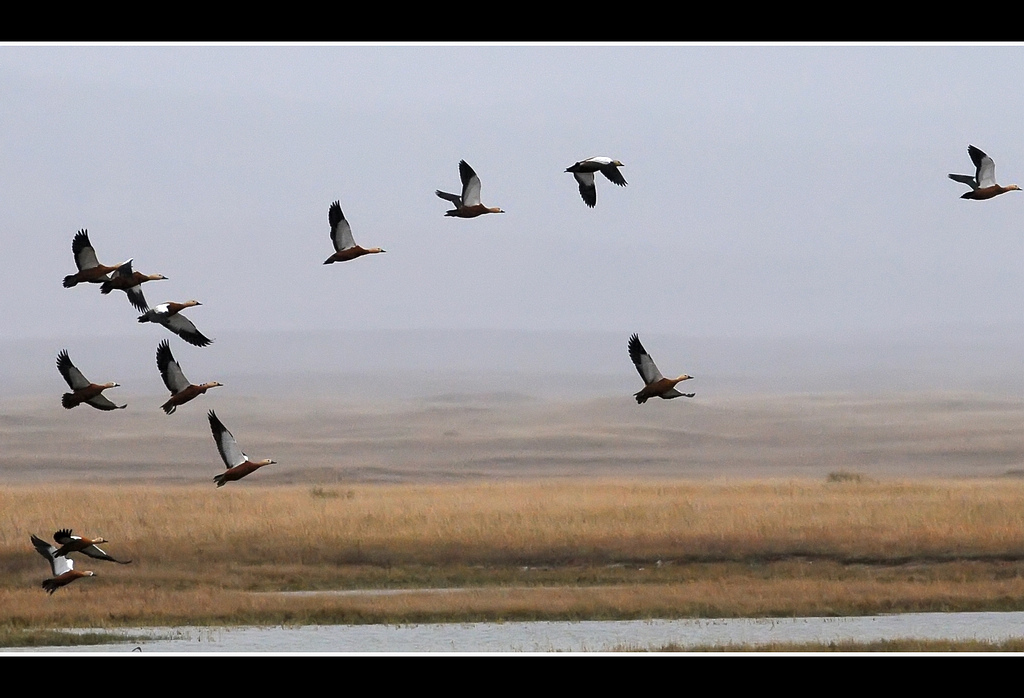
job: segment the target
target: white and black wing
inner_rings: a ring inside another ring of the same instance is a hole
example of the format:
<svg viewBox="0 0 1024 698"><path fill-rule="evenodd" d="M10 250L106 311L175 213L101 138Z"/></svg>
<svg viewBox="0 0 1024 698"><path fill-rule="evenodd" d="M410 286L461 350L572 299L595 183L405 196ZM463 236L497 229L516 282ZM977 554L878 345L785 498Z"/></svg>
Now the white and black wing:
<svg viewBox="0 0 1024 698"><path fill-rule="evenodd" d="M104 411L110 411L118 409L124 409L128 405L117 405L101 394L98 394L85 402L97 409Z"/></svg>
<svg viewBox="0 0 1024 698"><path fill-rule="evenodd" d="M473 169L464 159L459 162L460 175L463 186L462 195L462 205L469 208L481 204L481 184L480 179Z"/></svg>
<svg viewBox="0 0 1024 698"><path fill-rule="evenodd" d="M608 164L601 167L600 170L605 177L615 184L621 186L625 186L628 184L615 164Z"/></svg>
<svg viewBox="0 0 1024 698"><path fill-rule="evenodd" d="M88 387L91 383L84 376L77 367L74 366L69 357L67 350L62 350L59 354L57 360L57 366L59 371L69 386L73 390L77 390Z"/></svg>
<svg viewBox="0 0 1024 698"><path fill-rule="evenodd" d="M164 384L171 393L175 395L189 387L190 383L183 373L178 362L174 359L166 339L158 345L157 354L157 364L161 374Z"/></svg>
<svg viewBox="0 0 1024 698"><path fill-rule="evenodd" d="M979 149L970 144L968 150L970 156L976 167L976 180L978 188L984 188L991 187L996 185L995 174L995 167L993 159Z"/></svg>
<svg viewBox="0 0 1024 698"><path fill-rule="evenodd" d="M594 174L589 172L574 172L573 175L579 185L579 192L582 198L587 205L592 208L596 206L596 190Z"/></svg>
<svg viewBox="0 0 1024 698"><path fill-rule="evenodd" d="M208 414L210 424L213 436L219 452L225 464L226 468L230 469L247 461L249 459L239 448L236 441L231 433L221 422L212 409Z"/></svg>
<svg viewBox="0 0 1024 698"><path fill-rule="evenodd" d="M179 312L168 316L162 322L166 327L187 342L195 346L202 347L209 345L213 341L202 334L190 320Z"/></svg>
<svg viewBox="0 0 1024 698"><path fill-rule="evenodd" d="M66 557L56 555L56 548L52 545L32 534L31 539L37 551L49 562L53 576L56 577L73 569L73 561Z"/></svg>
<svg viewBox="0 0 1024 698"><path fill-rule="evenodd" d="M74 255L77 268L81 271L97 267L99 264L95 251L90 242L86 229L81 229L75 236L72 243L72 250ZM105 276L101 279L105 280L110 277Z"/></svg>
<svg viewBox="0 0 1024 698"><path fill-rule="evenodd" d="M338 252L355 246L354 240L351 231L350 225L344 216L340 206L340 201L336 201L331 205L329 213L329 221L331 225L331 238L335 248Z"/></svg>
<svg viewBox="0 0 1024 698"><path fill-rule="evenodd" d="M643 347L636 333L629 338L628 349L629 355L644 383L648 385L663 378L663 376L656 366L653 360Z"/></svg>

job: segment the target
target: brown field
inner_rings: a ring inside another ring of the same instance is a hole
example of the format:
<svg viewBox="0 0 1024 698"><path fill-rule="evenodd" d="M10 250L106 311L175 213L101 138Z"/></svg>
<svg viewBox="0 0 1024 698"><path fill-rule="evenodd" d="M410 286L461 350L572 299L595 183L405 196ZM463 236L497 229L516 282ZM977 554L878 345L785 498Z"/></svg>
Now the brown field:
<svg viewBox="0 0 1024 698"><path fill-rule="evenodd" d="M962 394L869 400L844 397L735 398L705 403L630 405L606 399L567 404L504 396L426 400L410 406L284 405L274 421L241 400L186 406L181 415L137 414L123 432L104 412L67 415L32 400L6 402L0 422L0 635L19 635L23 629L182 624L406 622L475 620L846 615L888 611L1024 610L1024 458L1024 403ZM75 566L99 572L48 597L38 586L48 570L29 542L31 532L46 538L61 526L109 539L108 553L135 560L127 567L81 558ZM207 407L215 407L249 454L281 461L240 482L216 490L211 478L221 468L204 418ZM367 589L408 589L397 595L331 593Z"/></svg>

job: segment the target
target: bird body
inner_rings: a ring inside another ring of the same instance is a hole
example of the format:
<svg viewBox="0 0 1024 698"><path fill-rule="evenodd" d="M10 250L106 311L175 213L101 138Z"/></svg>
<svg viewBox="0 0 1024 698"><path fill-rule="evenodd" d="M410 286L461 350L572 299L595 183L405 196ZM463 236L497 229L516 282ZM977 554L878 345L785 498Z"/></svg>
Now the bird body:
<svg viewBox="0 0 1024 698"><path fill-rule="evenodd" d="M683 374L675 378L667 378L662 375L650 356L641 344L637 334L633 334L630 338L628 348L629 355L645 384L644 388L637 392L634 396L638 404L644 404L649 398L656 397L664 399L670 399L678 397L694 397L695 393L681 393L674 387L680 382L694 378L688 375Z"/></svg>
<svg viewBox="0 0 1024 698"><path fill-rule="evenodd" d="M378 247L370 248L364 248L355 244L349 223L345 218L340 206L340 201L335 201L329 209L330 236L336 252L325 260L324 264L348 261L369 254L382 253L386 251Z"/></svg>
<svg viewBox="0 0 1024 698"><path fill-rule="evenodd" d="M91 383L70 360L67 350L63 350L58 354L57 365L59 371L73 392L63 394L62 399L62 404L65 409L71 409L84 403L103 411L109 411L117 409L124 409L126 405L118 406L101 394L103 390L120 386L115 382L100 384Z"/></svg>
<svg viewBox="0 0 1024 698"><path fill-rule="evenodd" d="M202 334L190 320L179 312L186 308L203 305L195 300L190 300L183 303L171 302L164 303L149 309L137 319L139 323L151 322L162 325L189 343L201 347L209 345L213 341Z"/></svg>
<svg viewBox="0 0 1024 698"><path fill-rule="evenodd" d="M215 443L227 469L224 473L213 477L218 488L230 481L237 481L266 465L277 464L274 460L268 459L253 461L239 448L235 439L231 433L218 418L213 410L209 410L208 416Z"/></svg>
<svg viewBox="0 0 1024 698"><path fill-rule="evenodd" d="M71 529L62 529L54 533L53 539L62 546L55 551L55 556L66 556L73 552L80 552L92 558L110 561L120 564L131 564L131 560L123 561L115 559L99 548L97 544L110 542L101 537L95 538L96 539L73 535Z"/></svg>
<svg viewBox="0 0 1024 698"><path fill-rule="evenodd" d="M993 159L973 145L969 145L968 152L976 167L975 176L959 174L948 174L949 178L969 186L972 190L959 197L963 199L980 200L986 200L1007 192L1022 190L1018 185L1012 184L1005 187L997 184L995 180L995 165Z"/></svg>
<svg viewBox="0 0 1024 698"><path fill-rule="evenodd" d="M564 171L573 173L578 184L581 197L588 206L592 208L596 206L596 199L595 172L600 171L607 179L620 186L626 186L627 182L617 168L624 166L621 162L605 156L596 156L577 162Z"/></svg>
<svg viewBox="0 0 1024 698"><path fill-rule="evenodd" d="M484 206L481 202L481 182L479 177L464 159L459 162L460 176L463 186L461 196L437 190L435 192L438 197L450 201L455 205L455 209L447 211L445 215L449 217L472 218L489 213L505 213L501 208Z"/></svg>
<svg viewBox="0 0 1024 698"><path fill-rule="evenodd" d="M171 398L160 407L169 415L174 413L176 408L207 392L210 388L223 386L218 382L210 382L199 385L194 385L184 376L179 364L174 358L171 352L168 341L164 340L158 346L156 357L161 376L165 385L171 393Z"/></svg>
<svg viewBox="0 0 1024 698"><path fill-rule="evenodd" d="M167 280L165 276L158 274L146 275L132 270L132 258L121 264L108 280L103 282L101 289L101 294L108 294L113 290L124 290L130 303L139 310L144 312L148 310L148 305L144 297L141 284L148 281L161 280Z"/></svg>

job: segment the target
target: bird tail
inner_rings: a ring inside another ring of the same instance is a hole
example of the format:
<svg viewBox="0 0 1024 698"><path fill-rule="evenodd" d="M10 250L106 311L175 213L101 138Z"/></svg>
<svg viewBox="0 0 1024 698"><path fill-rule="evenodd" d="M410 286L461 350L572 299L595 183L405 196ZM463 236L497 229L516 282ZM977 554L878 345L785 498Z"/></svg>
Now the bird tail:
<svg viewBox="0 0 1024 698"><path fill-rule="evenodd" d="M150 322L150 320L147 314L143 314L138 317L138 321L139 323L143 323Z"/></svg>
<svg viewBox="0 0 1024 698"><path fill-rule="evenodd" d="M174 413L177 406L173 405L168 405L166 404L162 406L162 408L165 412L165 413L169 415Z"/></svg>
<svg viewBox="0 0 1024 698"><path fill-rule="evenodd" d="M63 284L64 288L70 288L74 287L79 282L75 279L75 275L69 275L64 277Z"/></svg>
<svg viewBox="0 0 1024 698"><path fill-rule="evenodd" d="M640 393L638 393L634 395L634 396L637 402L637 404L643 404L647 401L647 397L643 396L642 397Z"/></svg>
<svg viewBox="0 0 1024 698"><path fill-rule="evenodd" d="M226 481L223 474L219 474L213 478L218 488L226 484Z"/></svg>
<svg viewBox="0 0 1024 698"><path fill-rule="evenodd" d="M65 393L62 397L62 406L66 409L71 409L75 407L79 404L75 399L75 396L71 393Z"/></svg>
<svg viewBox="0 0 1024 698"><path fill-rule="evenodd" d="M59 586L54 579L46 579L41 584L42 588L45 589L51 596L59 587Z"/></svg>

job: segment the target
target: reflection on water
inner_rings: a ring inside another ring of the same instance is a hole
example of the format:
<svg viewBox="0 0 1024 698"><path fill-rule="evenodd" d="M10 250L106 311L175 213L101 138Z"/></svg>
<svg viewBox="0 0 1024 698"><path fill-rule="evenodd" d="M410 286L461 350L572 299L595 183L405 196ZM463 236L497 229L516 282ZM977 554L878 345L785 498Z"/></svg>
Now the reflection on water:
<svg viewBox="0 0 1024 698"><path fill-rule="evenodd" d="M581 652L655 648L672 643L685 647L734 644L754 645L775 642L808 642L871 641L906 638L923 639L972 639L995 642L1024 637L1024 612L931 613L831 618L748 619L701 619L632 621L532 622L445 624L211 628L151 628L122 630L125 635L154 637L141 643L143 652L465 652L540 652L563 651ZM65 648L34 648L25 651L100 652L127 652L141 645L137 641L126 644Z"/></svg>

